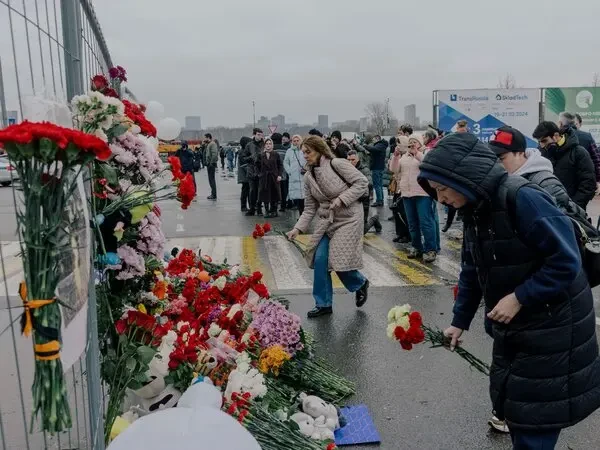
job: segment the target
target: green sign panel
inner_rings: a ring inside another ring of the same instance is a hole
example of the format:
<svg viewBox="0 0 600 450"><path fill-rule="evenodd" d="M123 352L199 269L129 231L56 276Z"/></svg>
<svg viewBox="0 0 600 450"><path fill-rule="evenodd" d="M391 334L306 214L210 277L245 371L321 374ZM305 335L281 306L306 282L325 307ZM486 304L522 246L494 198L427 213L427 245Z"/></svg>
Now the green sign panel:
<svg viewBox="0 0 600 450"><path fill-rule="evenodd" d="M582 129L591 133L594 137L596 141L600 141L600 87L581 87L577 88L545 88L544 101L545 105L544 112L544 119L557 122L561 112L566 111L573 113L578 113L582 118Z"/></svg>

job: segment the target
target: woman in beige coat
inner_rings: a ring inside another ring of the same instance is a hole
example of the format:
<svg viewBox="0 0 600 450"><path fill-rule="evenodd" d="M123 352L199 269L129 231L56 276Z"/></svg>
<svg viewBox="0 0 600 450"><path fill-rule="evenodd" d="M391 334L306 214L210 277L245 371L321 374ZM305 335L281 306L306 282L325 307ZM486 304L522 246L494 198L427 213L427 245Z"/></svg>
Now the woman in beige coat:
<svg viewBox="0 0 600 450"><path fill-rule="evenodd" d="M310 318L332 313L333 292L331 271L335 271L346 288L351 292L356 292L356 306L361 307L367 302L369 282L359 270L363 265L362 258L363 246L362 242L363 230L363 208L359 199L368 193L368 180L349 161L334 157L325 141L317 136L312 136L303 141L302 148L309 169L304 176L305 209L295 226L287 235L289 239L294 239L298 234L307 232L311 223L315 218L315 224L310 247L314 250L314 258L311 265L314 270L313 295L317 306L307 314Z"/></svg>

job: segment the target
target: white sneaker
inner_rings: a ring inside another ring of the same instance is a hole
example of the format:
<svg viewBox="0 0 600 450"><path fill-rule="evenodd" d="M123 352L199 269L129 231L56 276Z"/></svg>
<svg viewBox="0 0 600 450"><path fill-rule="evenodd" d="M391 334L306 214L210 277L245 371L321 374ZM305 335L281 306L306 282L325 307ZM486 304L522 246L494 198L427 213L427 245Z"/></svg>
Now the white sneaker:
<svg viewBox="0 0 600 450"><path fill-rule="evenodd" d="M488 420L488 424L494 429L499 432L504 433L509 433L509 429L505 421L498 419L496 416L492 416L492 418Z"/></svg>

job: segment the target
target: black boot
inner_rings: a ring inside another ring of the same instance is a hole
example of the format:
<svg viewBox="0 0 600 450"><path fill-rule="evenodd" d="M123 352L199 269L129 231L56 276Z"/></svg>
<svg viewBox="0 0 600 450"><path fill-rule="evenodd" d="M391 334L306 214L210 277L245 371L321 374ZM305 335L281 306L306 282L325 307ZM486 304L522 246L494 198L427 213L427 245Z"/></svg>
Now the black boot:
<svg viewBox="0 0 600 450"><path fill-rule="evenodd" d="M333 313L331 305L328 307L316 307L311 310L307 313L307 317L310 318L314 318L325 315L329 315Z"/></svg>
<svg viewBox="0 0 600 450"><path fill-rule="evenodd" d="M246 212L245 215L246 216L255 216L255 212L254 210L250 210Z"/></svg>
<svg viewBox="0 0 600 450"><path fill-rule="evenodd" d="M355 296L356 302L356 306L360 308L361 307L367 302L368 298L369 281L367 280L366 280L362 287L357 291L356 292Z"/></svg>
<svg viewBox="0 0 600 450"><path fill-rule="evenodd" d="M373 225L377 234L382 232L382 225L378 217L374 215L373 220Z"/></svg>

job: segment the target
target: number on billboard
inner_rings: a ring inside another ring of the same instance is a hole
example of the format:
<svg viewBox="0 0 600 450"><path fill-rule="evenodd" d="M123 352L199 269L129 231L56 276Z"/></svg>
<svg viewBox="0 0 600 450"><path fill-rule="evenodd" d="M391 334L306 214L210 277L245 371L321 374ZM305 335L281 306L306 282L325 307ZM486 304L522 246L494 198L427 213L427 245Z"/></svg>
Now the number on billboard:
<svg viewBox="0 0 600 450"><path fill-rule="evenodd" d="M476 123L473 126L473 130L472 132L477 135L481 133L480 124Z"/></svg>

